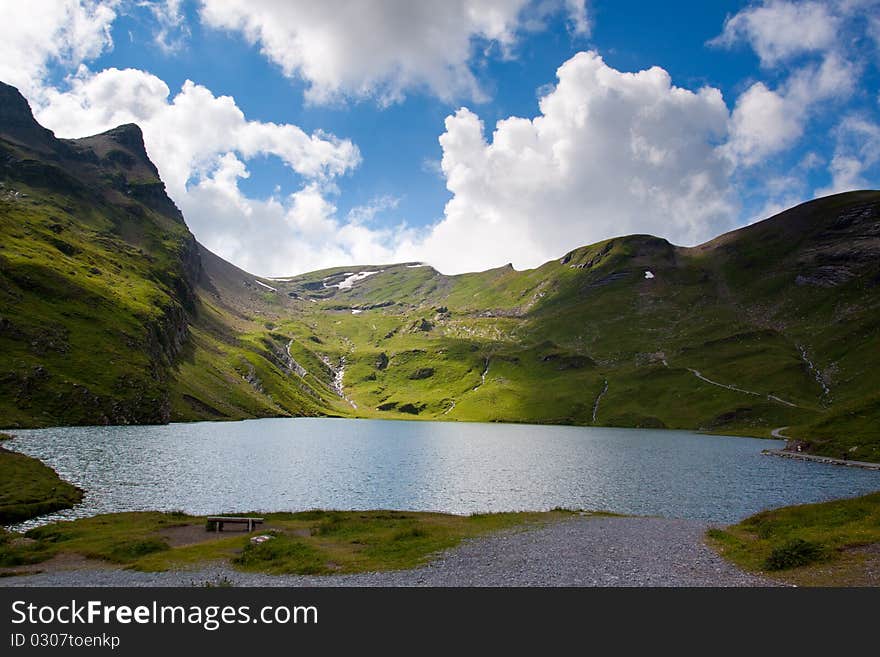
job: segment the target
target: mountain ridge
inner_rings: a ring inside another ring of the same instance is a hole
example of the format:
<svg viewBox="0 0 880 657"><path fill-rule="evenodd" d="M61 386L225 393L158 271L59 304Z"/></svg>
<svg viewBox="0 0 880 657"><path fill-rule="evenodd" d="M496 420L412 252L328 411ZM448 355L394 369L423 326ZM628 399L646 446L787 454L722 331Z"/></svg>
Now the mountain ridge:
<svg viewBox="0 0 880 657"><path fill-rule="evenodd" d="M880 461L880 438L874 428L880 414L880 192L867 190L817 199L691 248L648 235L620 236L576 248L536 268L518 271L509 266L447 277L424 263L348 266L277 278L256 277L215 255L195 240L147 155L140 129L131 123L82 140L60 140L36 123L25 100L11 87L0 85L0 388L0 415L8 426L157 422L301 415L522 422L677 428L762 436L783 425L810 451Z"/></svg>

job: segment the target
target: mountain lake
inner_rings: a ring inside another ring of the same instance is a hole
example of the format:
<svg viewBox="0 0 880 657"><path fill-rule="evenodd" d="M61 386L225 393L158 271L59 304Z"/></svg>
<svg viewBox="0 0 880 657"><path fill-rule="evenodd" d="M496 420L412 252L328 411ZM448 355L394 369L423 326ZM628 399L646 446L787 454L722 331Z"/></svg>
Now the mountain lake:
<svg viewBox="0 0 880 657"><path fill-rule="evenodd" d="M52 521L119 511L178 510L200 515L237 512L299 511L315 508L425 510L458 513L548 509L562 507L729 523L767 508L860 495L880 489L880 472L761 455L762 448L780 449L782 441L708 435L683 431L475 423L309 418L283 418L227 422L184 423L156 426L69 427L11 431L16 436L5 447L41 459L67 480L86 490L85 500L78 507L25 522L20 529Z"/></svg>

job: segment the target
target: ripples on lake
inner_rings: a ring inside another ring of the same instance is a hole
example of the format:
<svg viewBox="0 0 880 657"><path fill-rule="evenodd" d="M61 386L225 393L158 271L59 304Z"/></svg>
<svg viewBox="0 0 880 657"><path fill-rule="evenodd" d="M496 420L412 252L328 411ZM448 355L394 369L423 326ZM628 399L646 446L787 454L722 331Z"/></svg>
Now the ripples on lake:
<svg viewBox="0 0 880 657"><path fill-rule="evenodd" d="M313 508L430 510L456 513L545 509L560 507L608 510L623 513L731 522L766 508L857 495L880 489L880 472L763 456L761 449L781 447L780 441L704 435L688 432L551 426L301 418L123 427L74 427L17 431L8 448L42 459L66 479L87 490L84 502L75 509L44 517L37 522L129 510L181 510L194 514L257 511L293 511Z"/></svg>

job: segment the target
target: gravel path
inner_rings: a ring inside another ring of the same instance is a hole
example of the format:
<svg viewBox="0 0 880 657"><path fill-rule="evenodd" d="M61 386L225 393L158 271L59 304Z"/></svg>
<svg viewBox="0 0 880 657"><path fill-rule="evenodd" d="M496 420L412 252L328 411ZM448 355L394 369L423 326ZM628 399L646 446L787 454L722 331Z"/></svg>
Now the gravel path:
<svg viewBox="0 0 880 657"><path fill-rule="evenodd" d="M225 566L161 573L144 573L122 570L61 571L0 579L0 586L195 586L224 581L239 586L767 586L778 585L774 581L745 573L720 558L703 543L704 523L653 518L579 517L536 528L512 530L467 541L426 566L407 571L331 576L275 576L237 572Z"/></svg>

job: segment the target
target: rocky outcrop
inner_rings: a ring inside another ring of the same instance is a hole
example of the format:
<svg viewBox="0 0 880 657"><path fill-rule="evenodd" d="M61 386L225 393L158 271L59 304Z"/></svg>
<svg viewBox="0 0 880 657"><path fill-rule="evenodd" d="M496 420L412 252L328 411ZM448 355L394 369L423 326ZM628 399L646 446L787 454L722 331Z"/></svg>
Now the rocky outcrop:
<svg viewBox="0 0 880 657"><path fill-rule="evenodd" d="M433 376L435 372L434 368L427 367L425 368L420 368L413 372L409 377L410 380L420 380L429 378Z"/></svg>
<svg viewBox="0 0 880 657"><path fill-rule="evenodd" d="M40 150L49 151L53 150L56 140L53 132L39 125L34 118L27 100L15 87L0 82L0 135L12 141Z"/></svg>

